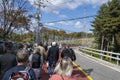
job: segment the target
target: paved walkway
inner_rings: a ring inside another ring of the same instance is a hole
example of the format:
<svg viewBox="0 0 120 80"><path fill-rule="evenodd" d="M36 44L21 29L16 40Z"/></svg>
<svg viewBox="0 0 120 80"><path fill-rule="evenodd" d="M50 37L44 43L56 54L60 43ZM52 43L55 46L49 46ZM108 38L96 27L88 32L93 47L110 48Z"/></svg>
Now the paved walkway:
<svg viewBox="0 0 120 80"><path fill-rule="evenodd" d="M79 67L78 69L78 67L74 62L74 67L72 68L74 68L73 72L72 77L76 78L78 80L91 80L93 79L89 79L89 78L82 70L81 71ZM41 79L39 80L48 80L49 79L48 72L46 64L43 64L43 69L42 67L43 70L41 75Z"/></svg>

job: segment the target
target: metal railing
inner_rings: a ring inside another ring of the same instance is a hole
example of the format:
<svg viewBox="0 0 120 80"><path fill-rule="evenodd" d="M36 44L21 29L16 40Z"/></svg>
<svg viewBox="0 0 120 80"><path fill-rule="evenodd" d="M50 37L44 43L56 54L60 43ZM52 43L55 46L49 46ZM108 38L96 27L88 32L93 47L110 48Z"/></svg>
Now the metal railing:
<svg viewBox="0 0 120 80"><path fill-rule="evenodd" d="M119 65L120 63L120 53L111 52L107 51L94 49L85 47L79 46L79 50L80 50L91 55L91 56L96 55L98 55L103 61L105 57L106 58L108 59L110 60L108 61L115 60L117 65Z"/></svg>

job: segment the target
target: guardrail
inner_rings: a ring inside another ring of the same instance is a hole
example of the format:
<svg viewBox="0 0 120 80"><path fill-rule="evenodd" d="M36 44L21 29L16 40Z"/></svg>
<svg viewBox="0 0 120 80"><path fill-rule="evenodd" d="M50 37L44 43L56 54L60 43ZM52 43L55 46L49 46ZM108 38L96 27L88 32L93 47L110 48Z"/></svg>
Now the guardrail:
<svg viewBox="0 0 120 80"><path fill-rule="evenodd" d="M113 58L113 60L116 60L116 64L119 65L120 63L120 53L111 52L107 51L94 49L85 47L79 46L79 50L81 50L85 52L90 54L92 56L96 54L99 55L102 60L103 60L104 57L109 58L110 62Z"/></svg>

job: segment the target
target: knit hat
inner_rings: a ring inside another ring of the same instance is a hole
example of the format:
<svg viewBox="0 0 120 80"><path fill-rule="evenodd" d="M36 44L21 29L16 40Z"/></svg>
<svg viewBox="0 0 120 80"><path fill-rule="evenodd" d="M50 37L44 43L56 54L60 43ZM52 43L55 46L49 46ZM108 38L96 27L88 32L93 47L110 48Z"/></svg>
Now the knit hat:
<svg viewBox="0 0 120 80"><path fill-rule="evenodd" d="M56 42L52 42L52 46L56 46Z"/></svg>

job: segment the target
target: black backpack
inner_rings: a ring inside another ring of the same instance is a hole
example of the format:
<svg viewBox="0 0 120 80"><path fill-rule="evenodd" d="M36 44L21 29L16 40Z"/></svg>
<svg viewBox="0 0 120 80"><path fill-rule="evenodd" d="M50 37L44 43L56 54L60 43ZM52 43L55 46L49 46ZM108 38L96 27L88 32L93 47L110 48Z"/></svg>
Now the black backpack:
<svg viewBox="0 0 120 80"><path fill-rule="evenodd" d="M40 60L41 56L40 53L34 53L32 57L32 68L39 68L40 66L41 61Z"/></svg>
<svg viewBox="0 0 120 80"><path fill-rule="evenodd" d="M72 48L67 49L69 50L71 60L74 61L76 60L76 56L75 53Z"/></svg>
<svg viewBox="0 0 120 80"><path fill-rule="evenodd" d="M66 48L62 51L61 56L62 58L66 56L71 58L70 52L68 48Z"/></svg>
<svg viewBox="0 0 120 80"><path fill-rule="evenodd" d="M72 61L75 61L76 59L75 53L74 52L72 48L65 48L62 52L61 56L62 58L66 56L71 58Z"/></svg>

